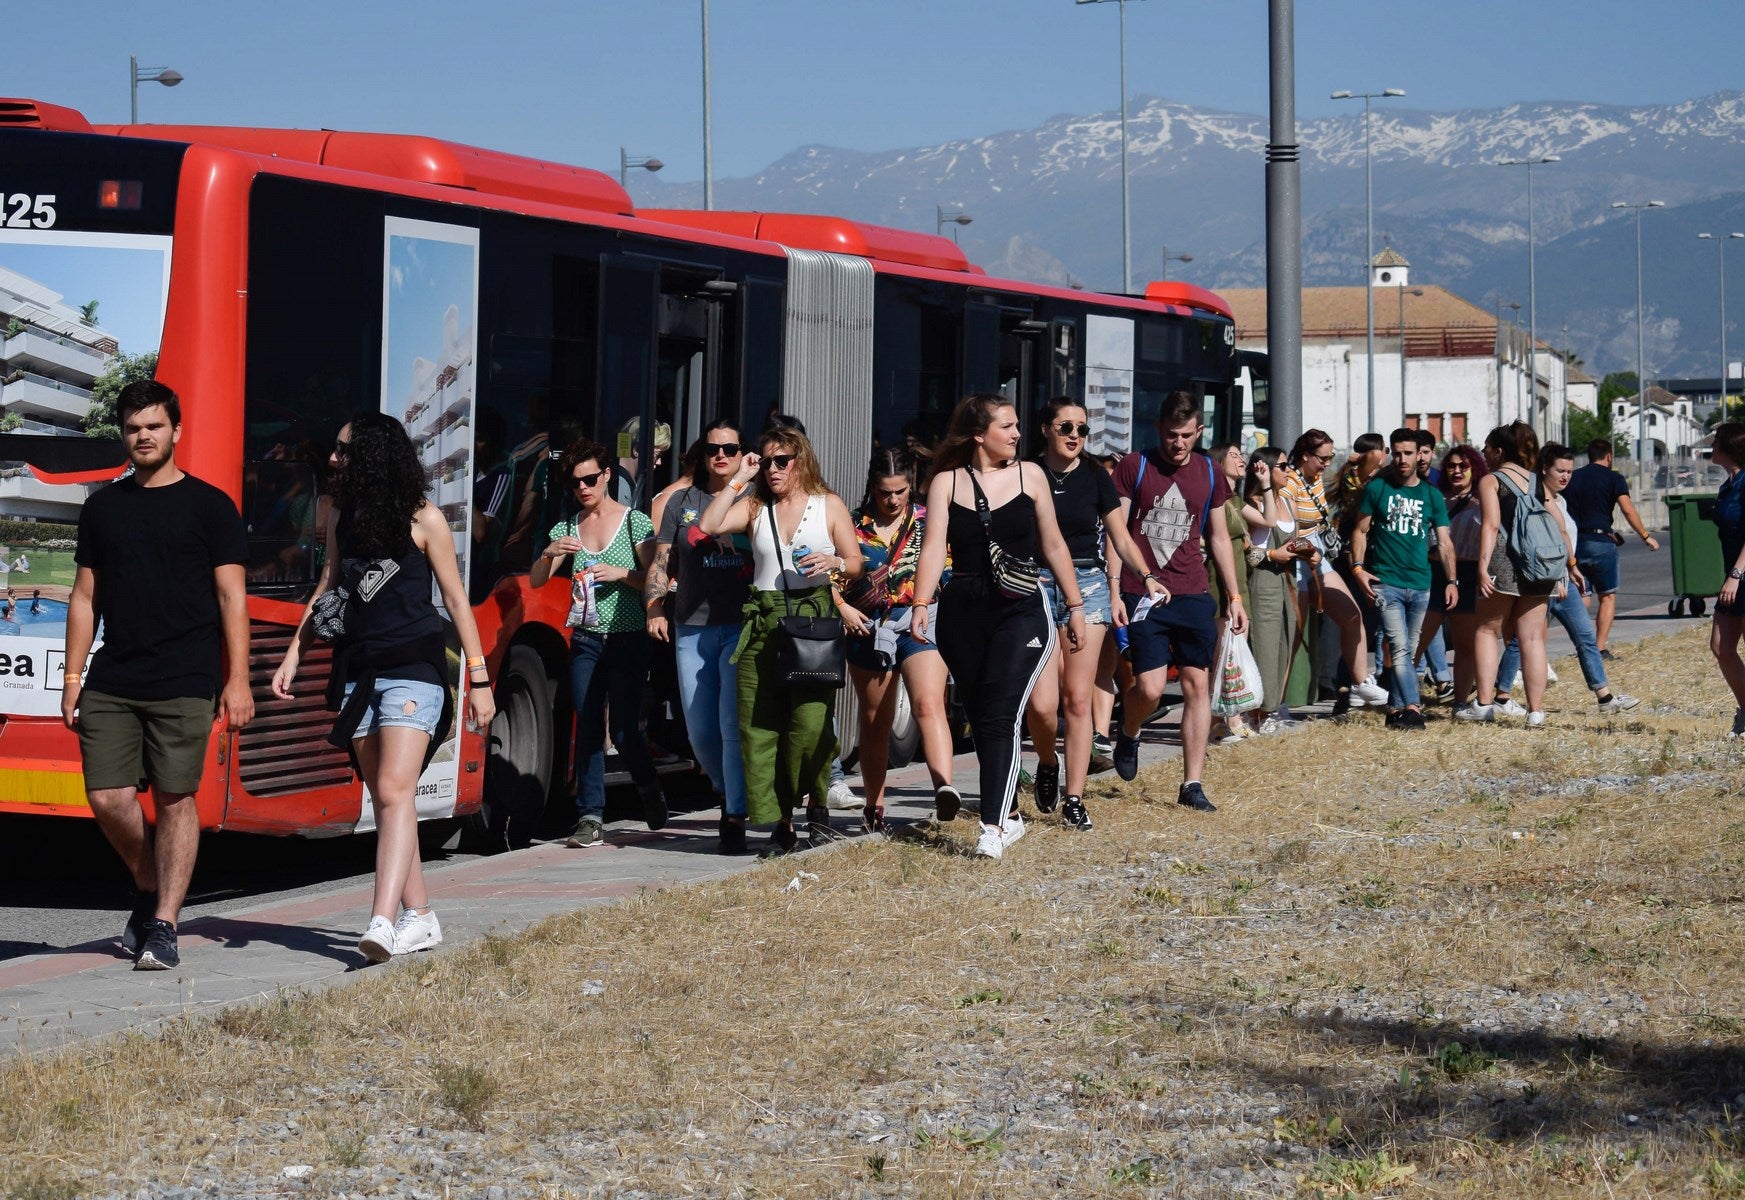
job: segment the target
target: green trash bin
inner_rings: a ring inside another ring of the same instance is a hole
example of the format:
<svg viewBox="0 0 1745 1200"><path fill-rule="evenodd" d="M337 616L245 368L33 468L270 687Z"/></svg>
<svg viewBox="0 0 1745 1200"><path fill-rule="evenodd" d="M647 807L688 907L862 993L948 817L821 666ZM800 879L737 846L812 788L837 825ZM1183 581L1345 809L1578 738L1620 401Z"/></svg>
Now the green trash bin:
<svg viewBox="0 0 1745 1200"><path fill-rule="evenodd" d="M1708 598L1716 596L1723 585L1725 574L1718 529L1714 519L1716 495L1706 494L1671 495L1666 498L1669 514L1674 598L1668 604L1669 615L1679 616L1688 604L1691 615L1702 616L1706 612Z"/></svg>

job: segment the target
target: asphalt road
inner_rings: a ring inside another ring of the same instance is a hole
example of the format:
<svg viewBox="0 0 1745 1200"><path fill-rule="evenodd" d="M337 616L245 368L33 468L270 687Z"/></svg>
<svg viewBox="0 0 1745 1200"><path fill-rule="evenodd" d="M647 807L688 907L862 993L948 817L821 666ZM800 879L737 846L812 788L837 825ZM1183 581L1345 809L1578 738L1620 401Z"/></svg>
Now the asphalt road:
<svg viewBox="0 0 1745 1200"><path fill-rule="evenodd" d="M117 936L129 905L126 875L92 821L79 819L0 816L0 960ZM367 880L373 875L374 836L368 835L315 840L212 833L204 838L185 918L222 913L266 901L340 889ZM1650 552L1632 536L1622 549L1620 614L1655 605L1661 618L1672 595L1670 551ZM450 862L473 857L451 849L435 855Z"/></svg>

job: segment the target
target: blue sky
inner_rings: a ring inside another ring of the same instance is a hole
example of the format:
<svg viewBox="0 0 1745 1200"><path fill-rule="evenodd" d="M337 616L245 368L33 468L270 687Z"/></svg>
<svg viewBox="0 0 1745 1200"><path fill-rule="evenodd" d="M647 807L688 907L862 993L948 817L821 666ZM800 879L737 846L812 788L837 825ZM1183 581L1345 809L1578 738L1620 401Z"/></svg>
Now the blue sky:
<svg viewBox="0 0 1745 1200"><path fill-rule="evenodd" d="M189 0L171 5L97 3L75 20L55 5L19 6L7 16L8 41L30 49L7 63L0 92L65 103L101 123L127 119L127 57L180 70L187 80L174 90L141 84L142 120L417 132L616 171L618 147L664 159L669 180L701 178L699 0L497 0L489 6L446 0L305 3L294 7ZM711 0L717 177L749 174L800 144L820 143L874 150L1030 126L1056 113L1108 110L1118 105L1116 6L1057 0ZM1745 3L1711 0L1305 0L1297 5L1299 112L1305 118L1349 109L1326 99L1329 90L1404 86L1409 107L1440 111L1532 100L1666 102L1739 87L1745 80L1715 48L1745 44ZM1263 113L1267 102L1265 0L1128 0L1129 91L1211 106Z"/></svg>
<svg viewBox="0 0 1745 1200"><path fill-rule="evenodd" d="M164 252L158 248L143 249L65 245L29 245L0 240L0 264L46 285L63 295L63 302L76 309L93 298L100 301L97 317L98 327L114 335L123 352L140 354L158 350L164 319Z"/></svg>
<svg viewBox="0 0 1745 1200"><path fill-rule="evenodd" d="M465 335L473 328L476 249L470 245L415 236L394 235L389 240L388 268L390 275L386 358L386 411L400 417L413 389L413 364L418 357L440 365L444 357L444 316L451 306L458 309L458 330Z"/></svg>

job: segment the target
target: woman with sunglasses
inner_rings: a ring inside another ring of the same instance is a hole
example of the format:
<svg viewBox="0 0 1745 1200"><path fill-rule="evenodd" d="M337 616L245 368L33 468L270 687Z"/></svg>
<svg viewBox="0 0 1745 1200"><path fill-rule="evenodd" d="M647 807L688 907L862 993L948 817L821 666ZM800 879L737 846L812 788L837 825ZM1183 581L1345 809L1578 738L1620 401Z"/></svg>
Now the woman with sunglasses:
<svg viewBox="0 0 1745 1200"><path fill-rule="evenodd" d="M1070 608L1063 583L1045 566L1040 577L1058 631L1075 612L1083 612L1084 632L1077 653L1062 653L1057 637L1047 667L1039 673L1027 707L1026 724L1038 756L1033 795L1038 812L1052 813L1060 797L1061 771L1056 747L1065 702L1065 802L1060 806L1063 824L1086 831L1093 826L1083 798L1093 752L1094 724L1093 704L1104 641L1116 621L1115 607L1123 603L1109 586L1108 566L1124 557L1134 563L1142 562L1124 523L1116 519L1121 504L1111 476L1084 451L1090 432L1086 408L1067 397L1056 397L1041 409L1042 450L1034 457L1048 483L1055 520L1070 557L1081 608Z"/></svg>
<svg viewBox="0 0 1745 1200"><path fill-rule="evenodd" d="M426 499L426 472L402 424L384 413L360 412L340 431L330 462L338 474L338 496L325 530L326 555L313 597L326 594L344 579L353 593L343 634L336 640L328 703L339 710L332 737L348 746L354 766L368 790L377 827L376 875L371 918L358 947L369 963L434 947L443 939L421 872L415 794L420 775L448 736L453 717L453 668L448 664L444 621L432 601L433 583L440 592L466 658L468 712L474 727L484 729L496 712L481 643L458 564L454 536L442 511ZM274 696L293 700L291 685L312 631L312 597L271 683ZM369 590L358 586L368 573L382 581Z"/></svg>
<svg viewBox="0 0 1745 1200"><path fill-rule="evenodd" d="M941 822L956 818L962 798L952 785L953 743L946 711L948 672L935 645L916 639L911 631L915 575L927 520L926 507L915 502L915 464L905 448L875 450L870 464L862 506L851 514L865 566L862 578L839 589L836 598L848 636L847 661L859 704L859 763L864 792L863 820L868 831L882 831L890 738L896 713L898 677L909 697L933 785L936 811Z"/></svg>
<svg viewBox="0 0 1745 1200"><path fill-rule="evenodd" d="M1222 510L1232 549L1239 598L1245 612L1252 614L1249 524L1243 516L1245 477L1247 473L1247 458L1239 444L1225 442L1212 444L1208 457L1227 483L1231 495ZM1233 745L1256 733L1239 714L1214 718L1211 737L1220 744ZM1220 643L1226 634L1228 607L1215 569L1208 572L1210 593L1218 605L1217 629Z"/></svg>
<svg viewBox="0 0 1745 1200"><path fill-rule="evenodd" d="M642 813L650 830L662 829L668 818L666 801L639 721L651 655L642 592L652 552L652 523L647 515L611 499L612 461L605 447L584 437L571 444L559 461L560 478L567 480L577 507L575 515L550 529L550 543L530 570L530 584L537 589L550 580L560 561L571 557L571 609L565 625L571 629L571 694L576 715L577 829L565 844L574 849L602 845L605 804L605 744L609 723L611 740L642 797Z"/></svg>
<svg viewBox="0 0 1745 1200"><path fill-rule="evenodd" d="M1385 705L1388 693L1377 684L1370 666L1361 610L1326 552L1330 537L1337 533L1331 517L1322 478L1333 458L1332 437L1320 429L1310 429L1299 437L1293 447L1281 497L1293 512L1298 536L1307 539L1322 555L1312 568L1307 559L1298 559L1298 590L1319 597L1315 607L1334 622L1339 631L1342 656L1352 680L1349 696L1368 705Z"/></svg>
<svg viewBox="0 0 1745 1200"><path fill-rule="evenodd" d="M1445 498L1449 519L1449 534L1456 561L1457 603L1439 610L1433 603L1419 641L1421 655L1439 629L1445 629L1446 641L1454 656L1452 700L1456 714L1469 705L1476 687L1475 655L1476 613L1482 508L1478 502L1477 483L1489 473L1484 458L1470 445L1452 446L1442 460L1439 487ZM1432 587L1432 597L1439 589Z"/></svg>
<svg viewBox="0 0 1745 1200"><path fill-rule="evenodd" d="M698 525L711 500L728 488L744 457L736 423L724 417L710 424L686 456L683 484L657 500L658 532L653 560L642 589L651 639L674 644L680 702L693 753L709 778L722 814L719 826L719 853L745 851L746 793L739 737L737 671L731 659L741 632L742 612L749 590L752 567L749 543L743 535L706 535Z"/></svg>
<svg viewBox="0 0 1745 1200"><path fill-rule="evenodd" d="M980 393L964 399L953 412L946 437L934 456L934 473L928 487L928 508L935 515L926 532L915 584L914 636L927 641L936 637L971 723L980 772L980 830L974 855L998 860L1026 831L1016 808L1020 732L1030 693L1046 669L1057 636L1044 591L1022 586L1023 567L1041 558L1051 569L1067 609L1066 636L1075 654L1085 640L1084 607L1071 557L1054 516L1052 492L1041 469L1018 461L1020 424L1012 402L1000 394ZM948 554L952 563L951 581L939 598L939 621L934 631L927 607L938 593ZM1004 575L996 568L996 546L1003 564L1013 568Z"/></svg>
<svg viewBox="0 0 1745 1200"><path fill-rule="evenodd" d="M861 574L862 558L847 506L824 483L814 451L805 435L792 428L772 427L761 434L758 453L745 455L728 485L715 495L697 523L706 536L746 534L752 547L753 573L740 640L731 660L737 667L738 718L749 822L774 825L766 854L786 854L798 846L792 815L808 795L824 798L830 789L830 767L838 749L832 721L836 689L826 684L788 684L779 677L777 630L782 616L837 617L831 585ZM815 843L831 835L827 806L807 808L808 828Z"/></svg>

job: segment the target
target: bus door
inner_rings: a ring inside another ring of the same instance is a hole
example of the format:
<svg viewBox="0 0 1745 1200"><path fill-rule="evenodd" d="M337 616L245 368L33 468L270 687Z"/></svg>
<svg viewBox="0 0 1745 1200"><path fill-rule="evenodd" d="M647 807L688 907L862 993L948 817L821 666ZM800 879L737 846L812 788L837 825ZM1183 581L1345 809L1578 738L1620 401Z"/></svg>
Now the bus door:
<svg viewBox="0 0 1745 1200"><path fill-rule="evenodd" d="M645 509L657 489L644 465L652 463L655 445L654 408L657 375L656 342L660 311L659 264L649 260L626 257L607 257L602 261L600 274L598 398L595 437L613 457L612 496L621 503Z"/></svg>
<svg viewBox="0 0 1745 1200"><path fill-rule="evenodd" d="M656 491L679 477L685 451L701 436L703 428L722 414L721 395L723 328L728 323L726 310L737 302L735 285L718 279L715 272L706 273L669 266L663 270L657 327L655 419L670 428L670 450L656 466Z"/></svg>
<svg viewBox="0 0 1745 1200"><path fill-rule="evenodd" d="M1017 407L1021 423L1028 429L1037 407L1039 344L1049 331L1048 323L1036 318L1031 305L971 301L965 304L964 329L965 392L998 392Z"/></svg>

